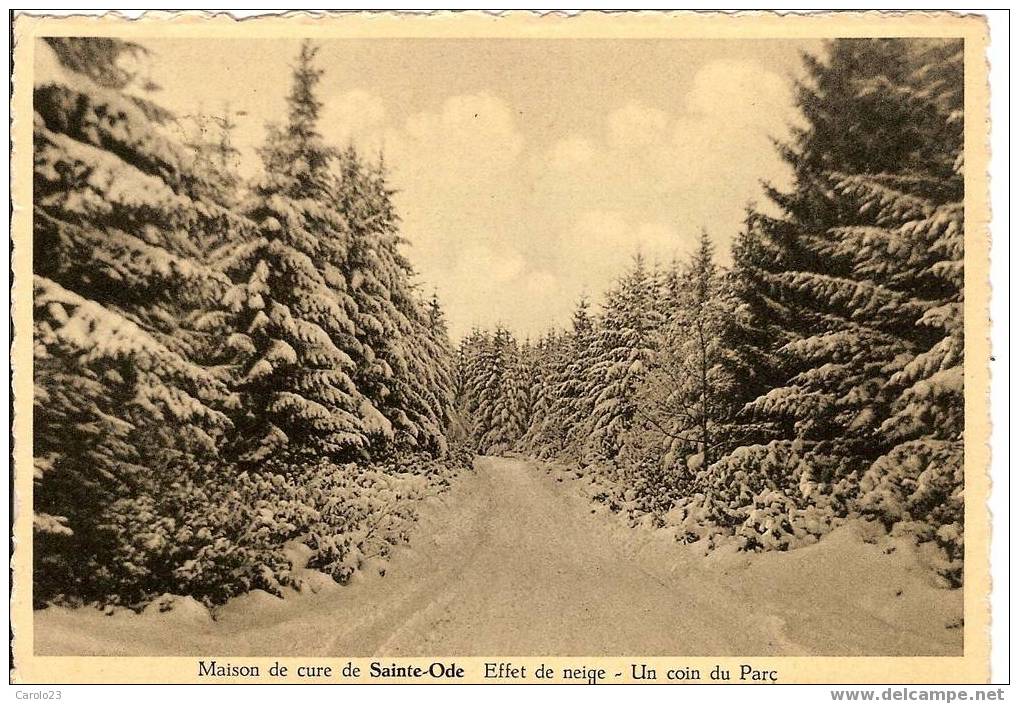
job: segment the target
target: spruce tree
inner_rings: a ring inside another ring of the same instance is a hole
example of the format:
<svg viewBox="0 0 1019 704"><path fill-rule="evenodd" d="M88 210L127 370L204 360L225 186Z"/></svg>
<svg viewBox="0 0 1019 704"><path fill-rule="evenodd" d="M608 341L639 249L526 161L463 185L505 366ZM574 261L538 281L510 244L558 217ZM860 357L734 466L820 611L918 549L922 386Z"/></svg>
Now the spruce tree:
<svg viewBox="0 0 1019 704"><path fill-rule="evenodd" d="M218 113L204 111L175 118L174 123L181 142L195 154L195 170L204 175L203 181L206 186L205 197L233 210L239 204L243 185L238 174L241 151L233 144L233 133L237 126L232 109L227 102ZM223 242L213 241L206 246L217 246Z"/></svg>
<svg viewBox="0 0 1019 704"><path fill-rule="evenodd" d="M392 203L392 191L387 185L383 161L372 167L366 166L352 146L336 159L332 201L347 220L349 247L338 252L334 264L347 278L356 312L354 316L356 338L361 345L355 356L356 371L354 378L359 389L388 422L385 430L375 434L371 445L379 452L389 440L397 450L412 448L438 452L445 448L445 431L450 414L449 345L445 333L433 328L429 318L429 303L422 300L413 283L414 270L399 248L405 243L399 232L399 221ZM432 299L432 315L438 307L438 299Z"/></svg>
<svg viewBox="0 0 1019 704"><path fill-rule="evenodd" d="M747 406L758 418L776 424L782 435L813 453L813 479L849 500L860 491L859 506L892 524L898 521L929 521L919 538L939 540L954 559L961 549L962 363L962 44L956 40L835 40L823 59L807 59L809 75L796 94L807 123L782 150L796 177L791 192L769 191L784 214L778 219L755 213L753 236L744 239L739 272L757 293L743 300L756 319L750 326L771 336L779 347L773 372L782 382Z"/></svg>
<svg viewBox="0 0 1019 704"><path fill-rule="evenodd" d="M561 376L565 363L566 337L552 330L545 334L536 346L525 371L531 391L531 414L521 442L521 447L530 453L539 454L555 445L561 444L561 440L563 428L553 429L552 423L559 401L556 390L557 379Z"/></svg>
<svg viewBox="0 0 1019 704"><path fill-rule="evenodd" d="M425 373L411 376L421 388L427 391L426 402L422 407L431 426L420 425L426 432L419 435L417 446L436 455L444 453L449 449L449 432L456 414L455 401L456 386L454 365L455 361L444 313L437 295L433 293L426 303L419 307L423 315L416 328L418 343L413 337L411 344L425 352L420 358Z"/></svg>
<svg viewBox="0 0 1019 704"><path fill-rule="evenodd" d="M356 357L363 352L354 320L358 312L346 276L333 263L349 250L351 238L346 219L332 206L331 150L323 142L317 126L321 106L314 93L322 72L314 66L315 49L307 42L301 46L288 99L288 118L284 126L271 128L261 153L265 172L245 206L247 216L258 225L258 235L225 248L221 261L233 284L224 298L236 331L226 342L236 355L234 387L241 399L232 446L233 455L244 465L256 465L271 456L294 459L328 457L345 460L366 456L370 434L388 432L388 422L355 385Z"/></svg>
<svg viewBox="0 0 1019 704"><path fill-rule="evenodd" d="M587 371L585 392L592 412L584 427L589 434L586 449L596 458L615 459L621 450L624 438L634 422L636 391L648 368L653 352L653 336L662 321L655 305L655 276L648 269L642 256L637 255L630 270L609 293L592 346L590 367Z"/></svg>
<svg viewBox="0 0 1019 704"><path fill-rule="evenodd" d="M477 442L481 433L479 425L481 366L485 348L490 340L490 335L475 327L470 335L461 341L458 357L458 388L457 392L459 417L468 446L474 451L478 450Z"/></svg>
<svg viewBox="0 0 1019 704"><path fill-rule="evenodd" d="M485 438L495 426L494 407L499 398L505 366L505 348L510 338L508 332L499 328L495 336L486 331L475 328L470 335L462 340L458 357L458 388L456 395L460 418L470 447L481 454L486 451Z"/></svg>
<svg viewBox="0 0 1019 704"><path fill-rule="evenodd" d="M731 334L734 300L714 260L714 247L706 231L702 230L697 249L681 273L667 273L665 281L672 303L667 320L657 332L654 355L646 378L641 384L637 408L638 422L635 435L644 436L663 453L650 459L661 462L673 482L689 481L692 472L711 464L742 439L736 432L739 390L742 382L737 363L738 351Z"/></svg>
<svg viewBox="0 0 1019 704"><path fill-rule="evenodd" d="M216 457L220 439L230 425L224 412L237 404L219 376L195 362L205 345L199 320L218 303L229 282L203 262L199 241L250 226L206 196L208 186L192 152L175 140L168 128L170 113L149 100L121 92L134 78L117 63L122 54L142 52L140 47L114 39L59 38L46 41L75 80L35 85L34 172L34 426L35 598L38 603L60 594L95 599L117 592L124 601L136 596L122 580L144 581L148 568L128 553L114 561L111 556L124 545L117 529L124 512L137 511L134 501L152 493L160 480L183 477L193 465Z"/></svg>
<svg viewBox="0 0 1019 704"><path fill-rule="evenodd" d="M572 317L570 335L560 374L555 377L555 396L557 400L556 410L549 418L549 424L557 424L562 434L562 445L554 450L567 452L578 458L582 456L584 446L587 440L584 429L593 409L595 397L592 391L590 372L596 350L597 321L590 311L590 303L587 296L582 296L578 302Z"/></svg>
<svg viewBox="0 0 1019 704"><path fill-rule="evenodd" d="M514 342L507 342L503 348L504 362L504 372L501 377L499 395L495 402L492 416L494 424L485 437L484 444L491 449L508 449L516 446L524 437L532 421L534 400L534 383L533 374L537 353L536 349L530 344L528 339L519 346Z"/></svg>
<svg viewBox="0 0 1019 704"><path fill-rule="evenodd" d="M800 88L799 101L811 125L783 152L797 172L797 190L771 195L787 214L782 220L758 216L762 238L755 282L769 301L773 327L781 330L780 366L788 382L759 398L752 407L762 415L782 418L793 435L830 444L832 452L864 460L881 451L883 433L876 433L887 394L880 393L902 363L936 343L939 333L919 321L953 295L943 278L923 273L945 259L925 223L933 216L941 229L957 230L962 209L955 202L961 194L961 177L952 174L962 142L948 138L954 113L952 89L947 97L918 84L917 74L928 75L929 52L909 42L889 40L848 40L832 44L828 62L811 61L813 82ZM886 126L904 122L911 125L892 140ZM853 124L858 137L846 142L844 133ZM942 143L943 154L932 152L932 143ZM903 260L897 255L912 251L914 255Z"/></svg>

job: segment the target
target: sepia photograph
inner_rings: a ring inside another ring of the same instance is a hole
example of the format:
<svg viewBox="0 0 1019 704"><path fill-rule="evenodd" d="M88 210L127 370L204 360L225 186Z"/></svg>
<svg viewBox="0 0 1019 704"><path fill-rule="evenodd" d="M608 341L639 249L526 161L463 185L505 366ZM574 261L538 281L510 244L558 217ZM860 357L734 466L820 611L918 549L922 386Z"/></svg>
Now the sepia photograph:
<svg viewBox="0 0 1019 704"><path fill-rule="evenodd" d="M207 15L142 21L26 18L15 30L15 143L15 313L15 429L14 675L56 681L239 681L269 677L274 659L295 658L289 677L389 680L425 677L525 680L545 661L558 681L778 680L782 659L857 657L860 668L889 657L890 679L987 682L987 338L986 73L983 24L964 16L803 18L716 16L581 13L576 26L551 17L439 15L430 18L346 16L240 23Z"/></svg>

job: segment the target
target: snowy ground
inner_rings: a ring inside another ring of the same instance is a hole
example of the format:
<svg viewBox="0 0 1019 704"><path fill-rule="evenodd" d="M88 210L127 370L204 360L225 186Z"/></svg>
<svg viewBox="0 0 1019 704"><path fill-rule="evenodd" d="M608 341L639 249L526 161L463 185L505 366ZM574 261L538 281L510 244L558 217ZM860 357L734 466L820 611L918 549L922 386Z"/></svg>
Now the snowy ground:
<svg viewBox="0 0 1019 704"><path fill-rule="evenodd" d="M104 615L95 609L46 609L35 614L36 654L316 655L329 656L412 655L798 655L962 655L962 592L933 588L913 551L901 543L865 544L856 525L845 526L813 546L788 553L750 555L722 549L705 556L694 546L680 546L663 531L630 529L585 497L583 482L512 459L480 458L477 473L466 475L442 498L427 500L410 546L398 549L381 577L375 568L343 587L318 579L318 592L295 593L283 600L256 591L218 608L215 620L195 603L164 613Z"/></svg>

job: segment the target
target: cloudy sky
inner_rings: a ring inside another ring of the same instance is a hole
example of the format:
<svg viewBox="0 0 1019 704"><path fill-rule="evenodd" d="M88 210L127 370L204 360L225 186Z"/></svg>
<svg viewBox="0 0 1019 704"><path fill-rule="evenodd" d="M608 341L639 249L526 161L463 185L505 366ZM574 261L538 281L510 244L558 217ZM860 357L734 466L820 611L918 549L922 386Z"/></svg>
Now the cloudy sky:
<svg viewBox="0 0 1019 704"><path fill-rule="evenodd" d="M783 183L789 176L772 149L770 137L783 137L794 118L789 85L800 69L799 52L818 50L817 43L763 40L719 41L661 40L500 40L371 39L321 42L323 133L339 146L352 141L368 154L385 151L412 260L428 293L435 287L446 308L454 340L475 325L504 324L524 337L567 322L576 300L585 291L596 299L637 251L662 262L689 251L701 227L706 227L724 256L748 200L760 200L760 178ZM236 137L250 170L258 164L253 151L263 138L266 119L281 119L297 42L288 40L165 40L145 43L154 53L147 69L163 90L153 97L176 112L220 111L225 103L242 112Z"/></svg>

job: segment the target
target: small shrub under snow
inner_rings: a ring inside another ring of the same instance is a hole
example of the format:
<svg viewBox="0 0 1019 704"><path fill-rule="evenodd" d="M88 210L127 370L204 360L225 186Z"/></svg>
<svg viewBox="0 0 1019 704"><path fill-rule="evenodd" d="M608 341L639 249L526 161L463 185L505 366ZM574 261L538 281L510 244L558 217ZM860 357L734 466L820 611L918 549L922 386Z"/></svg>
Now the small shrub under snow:
<svg viewBox="0 0 1019 704"><path fill-rule="evenodd" d="M408 541L418 502L445 489L454 475L471 463L459 453L440 461L421 455L384 465L334 464L325 460L309 465L292 466L278 461L267 462L257 471L239 471L231 467L197 467L159 484L158 490L115 502L106 512L101 534L108 549L101 559L92 556L94 578L85 594L94 602L140 607L162 594L187 594L209 607L254 589L280 596L284 587L303 588L310 574L325 573L341 584L366 563L388 557L394 545ZM308 584L313 592L322 585Z"/></svg>

